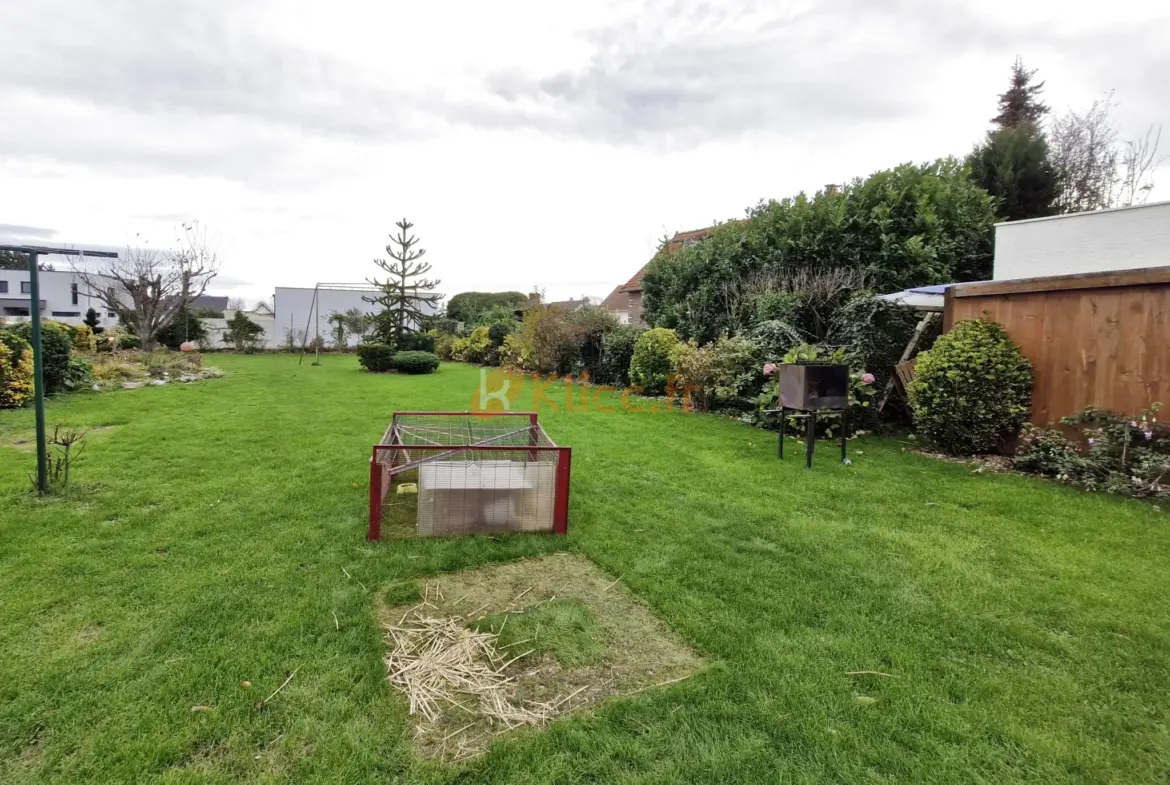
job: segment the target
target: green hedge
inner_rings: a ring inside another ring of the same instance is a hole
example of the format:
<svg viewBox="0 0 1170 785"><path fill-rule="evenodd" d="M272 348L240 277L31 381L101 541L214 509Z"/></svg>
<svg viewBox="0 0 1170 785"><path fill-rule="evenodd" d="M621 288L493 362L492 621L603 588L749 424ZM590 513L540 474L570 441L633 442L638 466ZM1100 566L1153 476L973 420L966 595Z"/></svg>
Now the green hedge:
<svg viewBox="0 0 1170 785"><path fill-rule="evenodd" d="M433 353L421 351L404 351L394 354L390 361L393 369L403 373L412 374L428 374L434 372L438 367L440 363L439 357Z"/></svg>

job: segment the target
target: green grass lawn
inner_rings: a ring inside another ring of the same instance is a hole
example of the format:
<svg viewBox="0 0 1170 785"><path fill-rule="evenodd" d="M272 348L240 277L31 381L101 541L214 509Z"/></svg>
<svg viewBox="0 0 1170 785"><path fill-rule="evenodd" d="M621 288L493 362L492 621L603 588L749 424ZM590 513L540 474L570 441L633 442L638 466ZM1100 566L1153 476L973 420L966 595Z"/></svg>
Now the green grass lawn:
<svg viewBox="0 0 1170 785"><path fill-rule="evenodd" d="M897 440L856 441L851 468L836 463L827 444L812 472L794 455L777 463L774 436L722 418L669 412L541 411L552 438L574 448L570 535L366 543L368 453L396 409L467 409L478 384L479 369L446 364L435 376L367 375L352 357L324 357L322 367L298 366L295 357L214 357L228 377L192 385L66 397L49 403L48 420L111 428L95 433L69 493L42 501L29 495L27 439L32 411L0 412L0 663L0 781L200 781L589 783L864 782L1165 782L1170 776L1170 537L1166 514L1139 503L1086 494L1022 477L988 475L903 452ZM603 704L544 729L501 736L488 755L460 768L422 761L411 753L405 704L386 683L374 601L381 588L434 573L562 550L578 551L629 587L712 665L687 681ZM255 706L296 673L269 705ZM846 674L876 670L894 677Z"/></svg>

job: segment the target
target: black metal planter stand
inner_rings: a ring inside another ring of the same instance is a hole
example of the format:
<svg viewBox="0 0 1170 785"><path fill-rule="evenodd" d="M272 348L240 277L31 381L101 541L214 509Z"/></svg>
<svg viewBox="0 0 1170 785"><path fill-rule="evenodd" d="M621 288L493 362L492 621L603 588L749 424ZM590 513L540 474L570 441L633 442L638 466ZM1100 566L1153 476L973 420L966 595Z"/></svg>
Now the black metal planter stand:
<svg viewBox="0 0 1170 785"><path fill-rule="evenodd" d="M806 468L811 468L815 449L816 438L816 419L818 415L840 416L841 420L841 461L846 462L847 455L848 409L799 410L781 406L779 409L767 409L765 413L780 413L778 457L782 461L784 457L784 442L786 435L786 421L788 411L793 411L793 417L806 417L806 445L805 449L806 463Z"/></svg>

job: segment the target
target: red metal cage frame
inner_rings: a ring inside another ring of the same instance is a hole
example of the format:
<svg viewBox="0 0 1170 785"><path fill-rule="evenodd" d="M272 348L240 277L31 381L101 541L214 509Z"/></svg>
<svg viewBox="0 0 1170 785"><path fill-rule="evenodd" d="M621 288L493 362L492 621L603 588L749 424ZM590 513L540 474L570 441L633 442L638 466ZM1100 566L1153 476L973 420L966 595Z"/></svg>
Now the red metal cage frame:
<svg viewBox="0 0 1170 785"><path fill-rule="evenodd" d="M369 521L368 539L374 542L381 539L382 503L395 475L416 467L427 459L449 452L493 452L516 451L518 447L490 444L503 437L497 436L465 444L407 445L400 441L396 425L401 416L462 417L514 417L527 419L528 425L507 435L517 434L527 431L529 436L527 449L532 460L536 461L541 453L556 453L555 496L553 512L553 534L566 535L568 526L568 506L571 465L571 448L557 446L539 424L537 412L453 411L396 411L381 443L373 446L370 462ZM380 458L380 454L392 451L404 455L411 453L422 454L418 459L409 459L404 463L395 465L393 456L389 462ZM388 462L390 468L383 470Z"/></svg>

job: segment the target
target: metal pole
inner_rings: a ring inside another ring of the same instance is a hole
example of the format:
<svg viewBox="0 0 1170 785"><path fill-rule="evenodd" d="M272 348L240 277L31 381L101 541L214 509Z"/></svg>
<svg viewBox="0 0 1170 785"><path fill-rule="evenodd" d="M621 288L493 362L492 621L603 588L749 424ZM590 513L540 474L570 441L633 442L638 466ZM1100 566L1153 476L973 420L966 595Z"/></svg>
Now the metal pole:
<svg viewBox="0 0 1170 785"><path fill-rule="evenodd" d="M42 344L39 293L39 281L36 252L28 252L30 281L30 311L32 330L31 334L34 359L34 398L37 448L37 491L43 495L48 491L47 466L47 451L44 400L43 351Z"/></svg>

